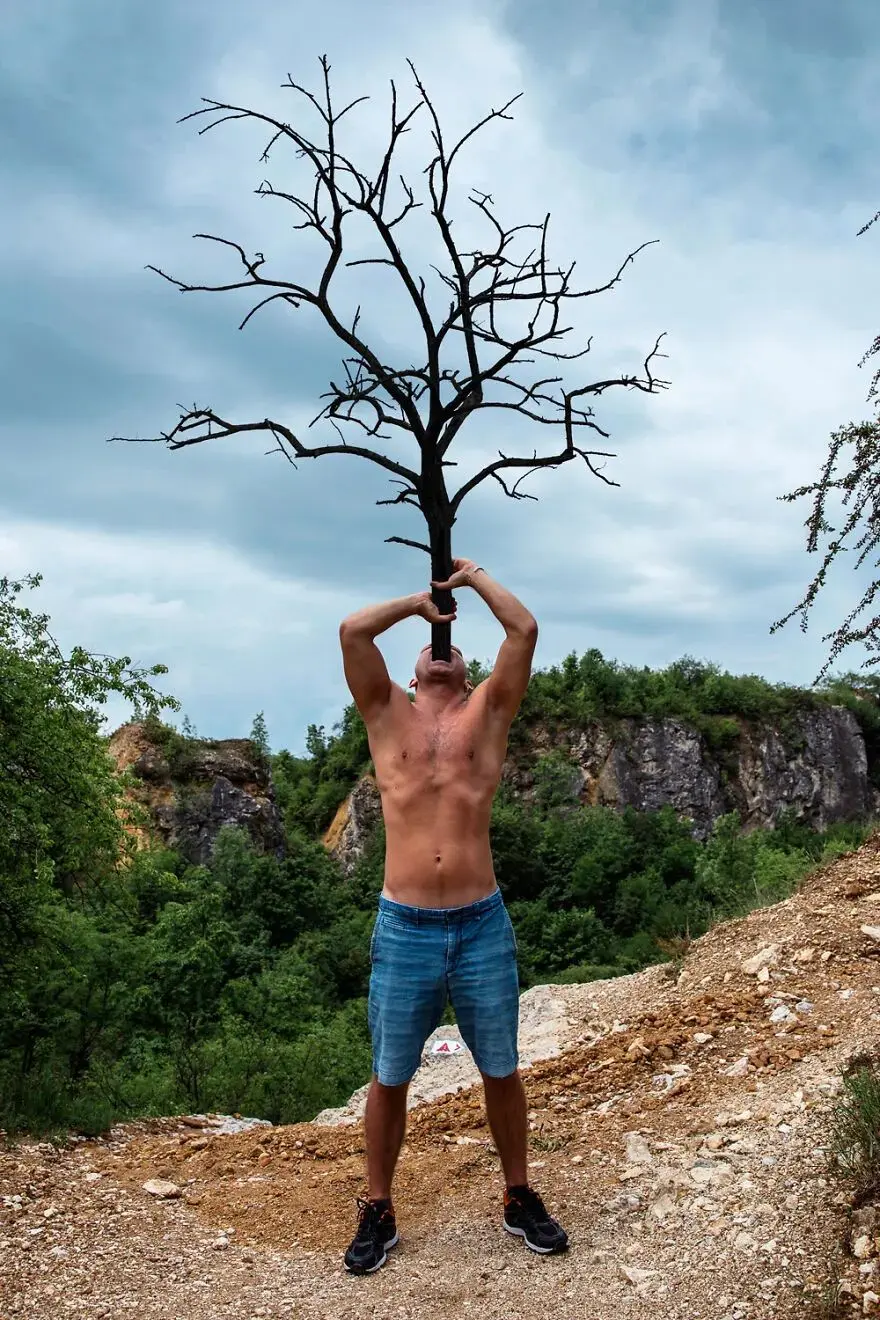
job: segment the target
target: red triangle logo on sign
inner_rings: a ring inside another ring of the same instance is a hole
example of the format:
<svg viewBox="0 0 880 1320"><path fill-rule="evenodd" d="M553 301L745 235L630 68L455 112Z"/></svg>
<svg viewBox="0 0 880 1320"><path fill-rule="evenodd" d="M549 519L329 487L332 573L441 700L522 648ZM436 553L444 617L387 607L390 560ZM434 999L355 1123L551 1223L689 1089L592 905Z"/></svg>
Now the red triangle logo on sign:
<svg viewBox="0 0 880 1320"><path fill-rule="evenodd" d="M438 1052L442 1052L446 1053L450 1052L448 1044L444 1041L438 1048Z"/></svg>

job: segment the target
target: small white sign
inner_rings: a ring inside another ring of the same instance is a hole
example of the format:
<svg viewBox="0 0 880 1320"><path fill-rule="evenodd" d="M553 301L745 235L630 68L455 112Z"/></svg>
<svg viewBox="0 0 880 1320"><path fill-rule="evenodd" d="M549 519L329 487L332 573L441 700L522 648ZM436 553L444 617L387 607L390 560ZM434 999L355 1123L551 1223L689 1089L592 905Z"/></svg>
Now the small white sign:
<svg viewBox="0 0 880 1320"><path fill-rule="evenodd" d="M434 1042L431 1050L432 1054L439 1055L450 1055L461 1051L463 1046L461 1041L452 1039L442 1039Z"/></svg>

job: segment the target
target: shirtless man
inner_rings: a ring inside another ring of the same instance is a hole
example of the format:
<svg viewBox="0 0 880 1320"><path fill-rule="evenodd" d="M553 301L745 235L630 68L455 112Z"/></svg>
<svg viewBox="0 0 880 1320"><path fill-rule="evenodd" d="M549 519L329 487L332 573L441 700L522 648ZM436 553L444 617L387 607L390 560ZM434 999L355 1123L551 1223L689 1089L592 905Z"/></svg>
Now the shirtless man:
<svg viewBox="0 0 880 1320"><path fill-rule="evenodd" d="M471 691L462 654L454 647L450 662L432 660L430 644L419 653L412 682L414 701L390 677L374 638L401 620L418 615L431 623L453 621L456 613L440 615L428 591L364 608L342 621L340 635L346 681L366 724L386 828L385 878L370 947L369 1023L373 1050L373 1075L365 1110L368 1198L361 1201L357 1233L344 1258L347 1269L360 1275L378 1270L399 1238L391 1198L392 1179L405 1132L407 1091L428 1035L438 1027L449 997L460 1031L482 1075L488 1120L504 1173L503 1227L543 1255L564 1250L569 1238L527 1183L527 1104L518 1068L517 1039L519 999L515 934L495 879L489 836L490 813L506 753L508 732L527 687L538 631L535 619L519 600L472 561L456 558L449 582L431 584L440 589L472 588L487 604L506 632L491 676Z"/></svg>

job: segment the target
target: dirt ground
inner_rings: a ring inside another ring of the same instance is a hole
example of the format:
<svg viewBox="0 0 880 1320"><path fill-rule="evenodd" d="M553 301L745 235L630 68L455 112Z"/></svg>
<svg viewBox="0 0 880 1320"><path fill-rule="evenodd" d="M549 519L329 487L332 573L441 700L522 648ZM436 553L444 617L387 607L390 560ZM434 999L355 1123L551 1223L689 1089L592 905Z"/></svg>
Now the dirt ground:
<svg viewBox="0 0 880 1320"><path fill-rule="evenodd" d="M651 1313L672 1320L760 1320L814 1314L826 1282L842 1272L838 1246L850 1230L849 1195L830 1170L828 1114L847 1060L880 1044L880 937L862 931L880 926L880 837L811 878L799 894L772 908L720 926L689 947L680 970L669 965L613 981L560 989L566 1025L561 1054L535 1062L523 1072L530 1108L532 1181L570 1232L572 1248L560 1258L537 1257L500 1231L502 1180L477 1087L435 1098L413 1109L394 1191L401 1241L377 1275L356 1279L343 1271L340 1258L356 1226L356 1196L364 1192L361 1124L260 1127L233 1135L218 1134L205 1119L178 1117L127 1125L98 1140L74 1140L65 1149L25 1142L0 1153L0 1320L137 1316L146 1320L255 1320L261 1318L484 1317L570 1320L627 1320ZM859 1268L852 1264L854 1314L874 1313L861 1295L879 1284L873 1246ZM150 1178L175 1185L167 1200L143 1190Z"/></svg>

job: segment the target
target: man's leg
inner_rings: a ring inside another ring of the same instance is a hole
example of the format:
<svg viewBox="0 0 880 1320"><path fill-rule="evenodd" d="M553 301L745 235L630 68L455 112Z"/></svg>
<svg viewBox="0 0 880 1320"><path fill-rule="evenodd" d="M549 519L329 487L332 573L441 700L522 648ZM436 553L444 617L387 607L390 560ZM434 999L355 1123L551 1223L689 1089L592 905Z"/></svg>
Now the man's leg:
<svg viewBox="0 0 880 1320"><path fill-rule="evenodd" d="M395 1086L383 1086L374 1075L367 1097L365 1120L365 1128L369 1199L373 1201L390 1200L393 1176L405 1133L408 1082Z"/></svg>
<svg viewBox="0 0 880 1320"><path fill-rule="evenodd" d="M483 1080L488 1121L501 1162L507 1188L528 1184L527 1165L527 1103L520 1073L518 1069L508 1076L500 1078L483 1074Z"/></svg>
<svg viewBox="0 0 880 1320"><path fill-rule="evenodd" d="M461 955L449 983L458 1024L483 1078L488 1120L502 1164L505 1181L503 1226L508 1232L521 1237L532 1251L548 1254L564 1250L568 1243L567 1234L549 1214L539 1194L529 1186L527 1166L528 1125L527 1104L517 1061L517 1033L519 1004L515 936L506 910L497 903L479 909L479 920L469 922L462 928Z"/></svg>

